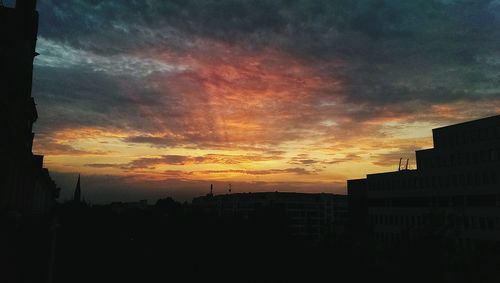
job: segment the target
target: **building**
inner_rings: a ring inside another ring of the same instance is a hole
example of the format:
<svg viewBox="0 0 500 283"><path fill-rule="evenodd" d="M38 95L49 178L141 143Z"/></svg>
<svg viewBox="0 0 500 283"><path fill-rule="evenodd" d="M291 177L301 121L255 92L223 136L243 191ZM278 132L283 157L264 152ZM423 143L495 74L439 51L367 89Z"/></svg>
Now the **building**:
<svg viewBox="0 0 500 283"><path fill-rule="evenodd" d="M251 218L257 215L269 216L273 213L283 215L287 221L287 229L289 234L296 237L319 239L328 234L337 235L344 231L348 212L346 196L322 193L318 194L283 192L272 192L240 193L220 195L213 195L212 192L205 196L194 198L192 204L196 207L209 211L213 211L222 216L239 216L245 218Z"/></svg>
<svg viewBox="0 0 500 283"><path fill-rule="evenodd" d="M34 100L31 95L32 83L33 61L37 54L35 51L38 26L38 14L36 10L36 0L17 0L14 7L7 7L0 1L0 126L2 131L0 143L0 223L2 230L0 237L0 265L2 269L0 276L0 282L49 282L52 274L50 266L53 262L55 233L54 209L59 190L48 171L43 165L43 156L32 154L33 137L33 123L37 120L38 116Z"/></svg>
<svg viewBox="0 0 500 283"><path fill-rule="evenodd" d="M417 169L366 175L365 179L347 181L350 209L354 215L354 227L364 227L371 230L373 238L384 242L411 241L419 238L432 236L451 241L462 246L500 244L500 115L435 129L433 129L433 138L434 148L416 151Z"/></svg>
<svg viewBox="0 0 500 283"><path fill-rule="evenodd" d="M38 26L38 14L36 10L36 0L18 0L14 7L6 7L0 4L0 63L0 127L3 132L0 141L0 213L6 213L30 216L49 214L58 195L58 189L47 171L43 166L43 156L32 154L33 136L32 127L38 116L34 100L31 95L33 63L34 58L37 54L35 51Z"/></svg>

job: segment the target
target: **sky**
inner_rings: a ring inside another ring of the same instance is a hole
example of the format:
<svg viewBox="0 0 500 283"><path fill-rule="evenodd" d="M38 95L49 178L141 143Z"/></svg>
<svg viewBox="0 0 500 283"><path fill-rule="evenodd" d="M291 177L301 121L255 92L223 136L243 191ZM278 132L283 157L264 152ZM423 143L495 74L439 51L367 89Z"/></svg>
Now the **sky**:
<svg viewBox="0 0 500 283"><path fill-rule="evenodd" d="M410 158L410 168L416 168L414 150L432 147L432 128L493 115L500 114L500 0L317 0L53 0L38 0L40 22L34 71L33 92L39 114L35 127L34 153L45 154L45 165L62 190L61 199L68 199L73 192L78 173L82 174L82 192L90 202L128 201L171 196L182 201L207 193L212 182L215 193L227 193L230 183L233 192L264 191L284 191L346 193L346 179L361 178L370 173L398 170L399 158Z"/></svg>

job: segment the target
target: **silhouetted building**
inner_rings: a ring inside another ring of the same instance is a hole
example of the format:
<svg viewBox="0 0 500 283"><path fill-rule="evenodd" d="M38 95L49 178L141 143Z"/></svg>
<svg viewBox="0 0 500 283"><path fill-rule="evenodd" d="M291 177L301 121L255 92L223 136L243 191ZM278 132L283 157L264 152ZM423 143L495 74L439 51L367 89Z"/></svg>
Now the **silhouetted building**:
<svg viewBox="0 0 500 283"><path fill-rule="evenodd" d="M232 215L247 218L251 218L257 215L276 213L283 215L286 219L289 233L294 236L318 239L329 234L336 234L344 231L347 217L347 196L321 193L320 194L277 192L238 193L232 194L218 195L214 196L212 192L205 196L194 198L192 204L197 207L213 211L222 216Z"/></svg>
<svg viewBox="0 0 500 283"><path fill-rule="evenodd" d="M434 148L416 151L418 170L403 170L392 172L367 175L366 179L348 181L350 208L354 223L359 227L370 227L375 238L384 241L405 241L423 237L436 236L465 246L500 242L500 115L469 122L433 129ZM364 225L367 218L369 225Z"/></svg>
<svg viewBox="0 0 500 283"><path fill-rule="evenodd" d="M33 137L32 127L38 116L34 101L31 96L32 82L33 60L37 54L35 50L38 26L38 17L35 0L17 0L14 7L4 7L0 1L0 128L2 132L0 142L0 218L2 230L0 237L0 265L3 269L0 275L0 282L46 282L51 280L50 259L54 254L53 246L54 232L53 211L59 190L47 171L43 166L43 156L32 154Z"/></svg>
<svg viewBox="0 0 500 283"><path fill-rule="evenodd" d="M23 215L37 215L49 213L58 195L58 190L50 177L47 169L43 168L43 156L33 155L32 148L34 135L32 131L32 127L38 116L34 101L31 96L32 82L33 60L37 54L35 50L38 26L38 17L35 0L18 0L14 8L0 6L0 108L0 119L2 134L0 141L0 155L3 159L0 163L0 212L13 212Z"/></svg>
<svg viewBox="0 0 500 283"><path fill-rule="evenodd" d="M352 232L350 236L354 240L364 240L368 234L368 215L367 190L367 179L356 179L347 181L348 193L348 200L349 222L348 229Z"/></svg>

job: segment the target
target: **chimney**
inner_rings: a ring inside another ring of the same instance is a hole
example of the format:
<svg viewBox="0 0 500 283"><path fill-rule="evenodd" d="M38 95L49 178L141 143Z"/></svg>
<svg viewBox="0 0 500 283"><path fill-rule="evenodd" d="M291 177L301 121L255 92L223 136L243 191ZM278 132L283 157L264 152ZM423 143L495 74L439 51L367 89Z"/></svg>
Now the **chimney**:
<svg viewBox="0 0 500 283"><path fill-rule="evenodd" d="M15 8L23 11L36 11L36 0L17 0Z"/></svg>

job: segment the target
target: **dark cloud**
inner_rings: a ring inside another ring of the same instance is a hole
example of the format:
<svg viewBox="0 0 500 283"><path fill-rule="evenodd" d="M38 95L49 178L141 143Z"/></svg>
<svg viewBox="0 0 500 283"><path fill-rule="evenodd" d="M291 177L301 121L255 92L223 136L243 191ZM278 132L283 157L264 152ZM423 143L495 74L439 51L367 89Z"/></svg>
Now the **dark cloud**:
<svg viewBox="0 0 500 283"><path fill-rule="evenodd" d="M53 155L106 155L106 152L100 151L89 151L77 149L70 145L65 144L49 143L45 143L41 142L40 144L37 144L37 147L33 150L36 152L38 151L42 154L55 156ZM40 151L36 149L40 147L44 149Z"/></svg>
<svg viewBox="0 0 500 283"><path fill-rule="evenodd" d="M307 154L300 154L292 158L291 159L288 163L291 164L306 165L313 165L320 162L320 161L317 160L312 158Z"/></svg>
<svg viewBox="0 0 500 283"><path fill-rule="evenodd" d="M215 154L206 154L208 155L196 156L174 155L163 155L159 157L146 157L133 160L125 164L94 163L88 164L85 165L89 167L100 168L110 167L108 168L118 168L127 170L130 169L153 169L157 166L164 165L177 165L200 164L215 164L232 165L244 163L250 163L280 159L280 157L276 155L237 155Z"/></svg>
<svg viewBox="0 0 500 283"><path fill-rule="evenodd" d="M283 174L287 174L308 175L314 174L314 172L309 171L303 168L295 167L296 168L274 169L252 170L235 170L237 169L231 170L207 170L199 172L199 173L208 174L217 174L234 173L238 173L250 175L260 175Z"/></svg>
<svg viewBox="0 0 500 283"><path fill-rule="evenodd" d="M304 58L318 67L316 71L332 79L341 79L343 83L342 101L348 108L350 103L361 105L361 109L347 114L357 118L372 119L383 105L401 109L397 115L420 112L421 108L438 103L498 99L499 95L494 78L499 74L494 62L498 62L500 8L496 1L477 0L455 1L434 0L404 1L387 0L333 1L246 1L242 0L208 1L195 0L179 1L79 1L43 0L38 4L41 16L40 35L54 44L66 46L67 56L93 56L94 66L84 59L66 58L65 67L37 67L35 89L42 111L48 103L52 108L46 111L45 123L53 125L62 121L47 115L64 116L67 124L101 124L113 122L117 128L179 129L186 126L176 118L187 107L175 94L168 96L171 101L159 100L159 91L142 79L119 76L119 65L112 65L119 57L141 49L172 50L180 55L205 47L199 37L228 42L248 48L276 48ZM131 141L148 141L154 144L171 142L168 138L139 136L127 138ZM319 104L327 100L338 101L337 92L327 89L316 97ZM167 113L161 125L150 122L148 113ZM324 64L325 60L342 60L344 64ZM68 60L76 60L74 66L68 65ZM143 104L142 113L137 112ZM77 111L79 115L68 115Z"/></svg>
<svg viewBox="0 0 500 283"><path fill-rule="evenodd" d="M347 154L346 156L337 158L332 158L334 159L322 161L323 164L337 164L345 162L359 161L363 158L359 155L357 154Z"/></svg>
<svg viewBox="0 0 500 283"><path fill-rule="evenodd" d="M233 42L243 41L251 46L266 46L271 44L298 51L302 54L315 54L320 57L334 52L339 54L365 56L365 59L382 59L382 55L396 51L395 55L410 54L416 50L424 48L421 52L431 51L458 57L471 57L467 53L474 50L471 45L479 46L478 38L491 38L489 33L497 32L499 9L496 1L482 0L449 1L433 0L402 1L392 0L329 0L311 1L301 0L287 1L262 0L256 1L234 0L217 1L195 0L177 1L173 0L157 1L84 1L42 0L39 5L42 20L40 26L42 35L63 40L83 49L96 50L106 53L159 44L180 45L184 48L192 40L190 36L208 37ZM454 45L453 41L462 42L467 45ZM385 49L377 48L382 46L395 48Z"/></svg>
<svg viewBox="0 0 500 283"><path fill-rule="evenodd" d="M60 155L73 155L77 156L86 155L105 155L110 152L99 150L89 150L77 148L70 144L58 142L49 136L43 134L40 135L36 135L34 141L34 146L33 151L40 154L53 156Z"/></svg>
<svg viewBox="0 0 500 283"><path fill-rule="evenodd" d="M308 166L315 165L324 165L341 164L339 163L358 161L362 159L361 155L355 154L348 154L343 157L339 157L328 159L316 159L312 158L307 154L301 154L299 155L294 157L287 163L292 164L296 164ZM320 171L322 170L317 168L315 171Z"/></svg>

